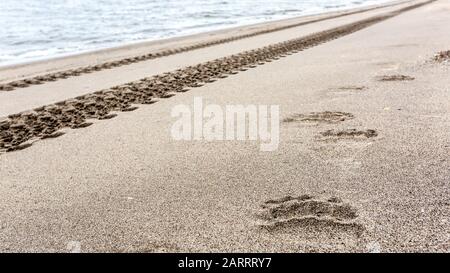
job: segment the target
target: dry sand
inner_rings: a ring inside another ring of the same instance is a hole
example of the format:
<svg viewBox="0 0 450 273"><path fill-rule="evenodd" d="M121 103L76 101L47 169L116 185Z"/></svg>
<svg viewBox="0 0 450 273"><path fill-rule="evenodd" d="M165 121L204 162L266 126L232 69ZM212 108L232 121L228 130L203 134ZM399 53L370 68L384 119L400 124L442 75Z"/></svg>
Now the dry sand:
<svg viewBox="0 0 450 273"><path fill-rule="evenodd" d="M13 115L1 124L3 152L0 156L0 251L69 251L80 246L81 251L205 252L226 251L260 252L347 251L450 251L450 89L448 53L436 54L450 49L450 0L440 0L390 18L367 19L403 8L405 4L332 19L115 68L7 92L0 92L1 116L9 115L83 94L118 86L113 90L86 96L24 115ZM260 152L258 143L233 141L173 141L170 135L171 109L178 104L191 104L197 95L214 104L280 104L282 117L280 148L274 152ZM215 61L202 65L198 77L191 74L193 68L177 71L190 76L181 82L160 76L156 86L153 78L133 83L131 93L122 84L153 75L281 42L267 51L254 51L250 61L242 61L249 53L228 59L214 70ZM196 85L207 80L205 85L166 99L168 93ZM112 119L99 121L87 118L110 117L110 110L125 110ZM67 133L57 138L39 140L35 137L51 137L60 127ZM19 151L13 149L28 140L34 141L31 146ZM212 72L215 77L227 74L231 76L208 83ZM150 105L139 104L136 111L132 103L154 102ZM86 127L92 121L92 126L71 131L68 127ZM150 88L154 94L143 91Z"/></svg>

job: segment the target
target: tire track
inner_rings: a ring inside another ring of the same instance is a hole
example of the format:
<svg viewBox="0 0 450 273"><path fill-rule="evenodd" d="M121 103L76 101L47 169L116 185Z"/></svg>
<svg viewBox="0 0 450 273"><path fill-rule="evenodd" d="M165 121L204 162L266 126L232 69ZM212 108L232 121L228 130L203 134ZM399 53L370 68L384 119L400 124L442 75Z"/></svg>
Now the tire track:
<svg viewBox="0 0 450 273"><path fill-rule="evenodd" d="M12 91L21 88L25 88L30 86L42 84L72 77L74 77L99 71L136 63L168 56L190 51L209 47L256 36L270 33L300 26L342 17L361 13L383 8L399 5L405 3L395 3L395 4L370 8L368 9L350 12L304 22L297 23L265 30L257 31L252 33L225 38L207 42L203 42L192 45L169 50L165 50L155 53L150 53L118 60L114 61L105 62L101 64L93 65L46 74L8 82L0 85L0 91Z"/></svg>
<svg viewBox="0 0 450 273"><path fill-rule="evenodd" d="M33 110L12 115L0 120L0 153L20 150L31 146L32 142L39 139L52 138L62 135L58 130L69 127L73 129L84 128L91 125L88 119L109 119L115 117L114 111L132 111L138 108L132 104L149 104L154 103L156 98L167 98L172 96L177 92L186 92L191 88L198 87L225 77L292 54L307 49L352 33L407 11L435 1L434 0L413 5L386 14L374 17L299 38L290 40L261 48L222 58L170 72L117 86L53 104L37 108Z"/></svg>

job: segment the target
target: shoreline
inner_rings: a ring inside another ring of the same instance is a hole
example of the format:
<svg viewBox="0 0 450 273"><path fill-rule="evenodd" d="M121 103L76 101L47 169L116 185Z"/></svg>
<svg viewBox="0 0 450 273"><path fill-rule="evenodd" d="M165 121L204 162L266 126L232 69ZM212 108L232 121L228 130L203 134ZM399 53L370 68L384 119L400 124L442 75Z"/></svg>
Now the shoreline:
<svg viewBox="0 0 450 273"><path fill-rule="evenodd" d="M285 21L296 20L310 17L327 16L340 13L346 13L359 10L369 10L377 7L395 5L395 3L407 2L411 0L388 0L387 2L378 4L369 4L364 6L354 7L348 7L335 10L306 14L289 17L263 21L240 25L228 26L221 28L212 30L188 33L169 37L151 38L141 40L133 42L127 42L125 41L119 44L98 48L83 50L75 52L70 52L58 54L54 56L43 57L35 60L24 60L16 63L0 64L0 71L3 69L7 69L30 65L41 62L45 62L91 54L99 54L103 52L118 50L128 47L139 46L145 46L152 43L159 42L167 42L173 39L177 40L182 39L187 39L198 35L205 36L217 34L224 32L238 30L244 28L248 28L259 27L263 25L281 23Z"/></svg>
<svg viewBox="0 0 450 273"><path fill-rule="evenodd" d="M406 2L410 0L387 0L386 2L378 4L369 4L361 6L339 8L335 10L325 10L321 12L316 12L282 18L271 19L262 21L239 25L224 26L220 28L203 31L195 31L188 33L172 36L165 36L157 38L150 38L129 42L125 41L115 44L98 48L94 48L71 52L62 53L51 56L44 56L34 59L28 60L24 60L14 63L0 63L0 71L4 68L6 69L18 66L24 66L40 62L44 62L61 59L62 58L74 57L87 54L97 54L103 51L115 50L130 46L141 45L145 45L149 43L174 39L179 39L188 38L192 36L200 35L204 36L214 34L217 32L224 32L242 28L257 27L264 24L274 24L289 20L311 17L330 15L336 13L355 11L361 9L368 9L380 6L393 4L396 2Z"/></svg>
<svg viewBox="0 0 450 273"><path fill-rule="evenodd" d="M166 49L171 49L177 46L188 46L199 41L212 41L215 39L226 39L238 35L252 34L253 32L262 31L272 28L287 27L292 24L314 22L317 20L327 20L342 16L363 12L406 4L413 0L393 0L385 3L369 5L361 7L352 8L294 17L267 21L253 24L237 26L197 33L158 39L154 39L129 43L105 48L95 49L73 53L68 53L61 56L56 56L13 64L0 65L0 84L15 80L20 80L32 76L44 74L87 65L91 65L133 57L141 53L147 49L151 52L157 52ZM94 63L91 59L95 59Z"/></svg>

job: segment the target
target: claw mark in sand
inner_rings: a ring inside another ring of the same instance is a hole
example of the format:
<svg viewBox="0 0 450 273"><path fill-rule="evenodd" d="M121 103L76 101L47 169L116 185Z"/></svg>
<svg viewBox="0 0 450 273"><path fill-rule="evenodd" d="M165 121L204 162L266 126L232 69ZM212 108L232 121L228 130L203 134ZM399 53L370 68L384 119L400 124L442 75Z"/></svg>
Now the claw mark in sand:
<svg viewBox="0 0 450 273"><path fill-rule="evenodd" d="M378 81L410 81L415 80L415 78L410 76L402 75L386 75L378 78Z"/></svg>
<svg viewBox="0 0 450 273"><path fill-rule="evenodd" d="M323 137L336 138L340 139L347 138L356 138L360 137L371 138L378 136L378 134L376 130L371 129L363 130L351 129L348 129L344 130L328 130L320 133Z"/></svg>
<svg viewBox="0 0 450 273"><path fill-rule="evenodd" d="M261 206L263 210L257 215L259 219L263 221L259 226L262 229L274 233L298 231L302 234L307 231L316 234L323 232L332 235L337 233L350 235L359 238L362 234L364 230L364 226L356 221L358 216L357 210L337 197L332 197L325 200L318 199L308 195L302 195L298 197L287 196L279 199L267 201Z"/></svg>
<svg viewBox="0 0 450 273"><path fill-rule="evenodd" d="M366 89L366 87L364 86L342 86L344 87L339 87L338 90L349 91L361 91Z"/></svg>
<svg viewBox="0 0 450 273"><path fill-rule="evenodd" d="M354 117L352 114L344 112L339 112L325 111L323 112L312 112L308 114L295 114L289 117L284 119L283 122L287 123L292 122L301 122L322 123L335 123L344 121L349 119L353 119Z"/></svg>

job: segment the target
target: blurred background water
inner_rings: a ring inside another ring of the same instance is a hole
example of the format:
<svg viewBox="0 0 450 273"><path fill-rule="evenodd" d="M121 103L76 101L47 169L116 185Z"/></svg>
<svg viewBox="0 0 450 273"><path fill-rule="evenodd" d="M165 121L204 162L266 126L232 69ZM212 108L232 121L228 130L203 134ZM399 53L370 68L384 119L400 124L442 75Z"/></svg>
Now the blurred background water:
<svg viewBox="0 0 450 273"><path fill-rule="evenodd" d="M265 21L312 14L386 2L388 0L0 0L0 65L12 64L115 46L125 43L164 38L190 34Z"/></svg>

